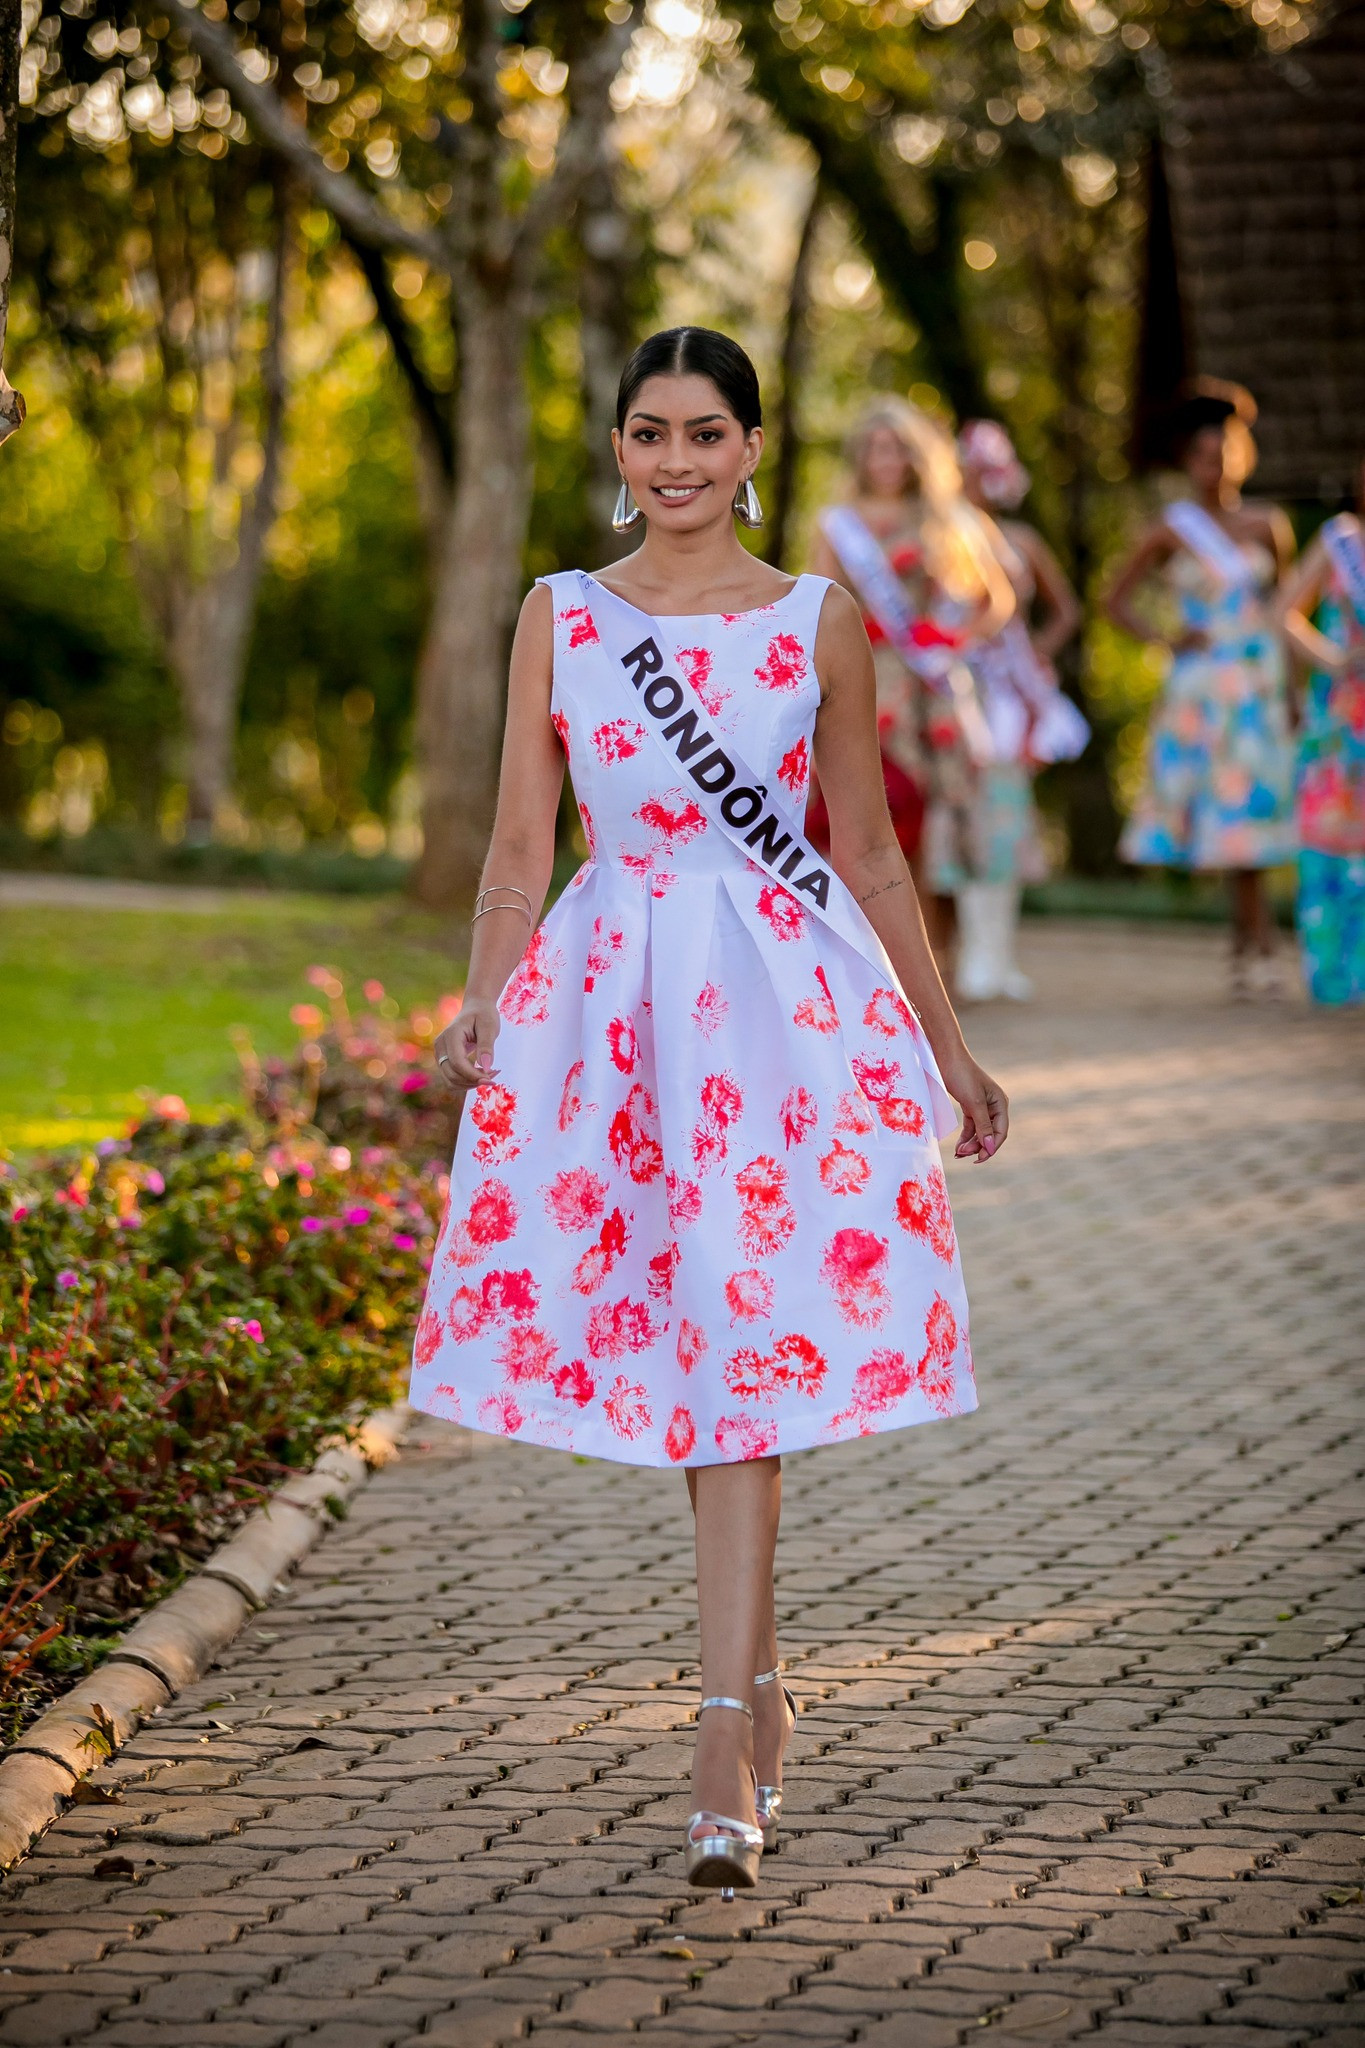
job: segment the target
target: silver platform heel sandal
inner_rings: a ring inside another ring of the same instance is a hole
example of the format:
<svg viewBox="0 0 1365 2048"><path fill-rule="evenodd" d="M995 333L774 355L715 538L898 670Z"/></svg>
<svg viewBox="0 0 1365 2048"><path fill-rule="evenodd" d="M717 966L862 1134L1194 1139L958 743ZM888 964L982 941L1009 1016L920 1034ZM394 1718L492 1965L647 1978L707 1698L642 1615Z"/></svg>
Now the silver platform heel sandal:
<svg viewBox="0 0 1365 2048"><path fill-rule="evenodd" d="M781 1787L759 1784L756 1793L756 1816L763 1839L764 1851L771 1851L776 1848L782 1807L783 1793ZM782 1690L789 1717L789 1733L795 1730L799 1709L791 1691L784 1683ZM754 1681L755 1687L780 1681L781 1665L757 1676Z"/></svg>
<svg viewBox="0 0 1365 2048"><path fill-rule="evenodd" d="M762 1828L704 1808L689 1816L685 1844L685 1871L687 1882L694 1887L720 1890L723 1898L732 1899L736 1889L755 1888L765 1839ZM741 1711L752 1720L752 1711L747 1701L726 1696L714 1696L702 1700L698 1713L717 1706Z"/></svg>

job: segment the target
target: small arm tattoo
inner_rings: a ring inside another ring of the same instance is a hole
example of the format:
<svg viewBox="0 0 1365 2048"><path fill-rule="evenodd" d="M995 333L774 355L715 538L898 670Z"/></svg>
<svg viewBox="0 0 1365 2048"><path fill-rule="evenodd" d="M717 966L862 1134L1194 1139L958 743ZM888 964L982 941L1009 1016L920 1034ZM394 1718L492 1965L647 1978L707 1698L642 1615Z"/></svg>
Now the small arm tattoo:
<svg viewBox="0 0 1365 2048"><path fill-rule="evenodd" d="M891 881L877 886L871 889L858 899L864 904L881 894L902 886L906 878L901 876Z"/></svg>

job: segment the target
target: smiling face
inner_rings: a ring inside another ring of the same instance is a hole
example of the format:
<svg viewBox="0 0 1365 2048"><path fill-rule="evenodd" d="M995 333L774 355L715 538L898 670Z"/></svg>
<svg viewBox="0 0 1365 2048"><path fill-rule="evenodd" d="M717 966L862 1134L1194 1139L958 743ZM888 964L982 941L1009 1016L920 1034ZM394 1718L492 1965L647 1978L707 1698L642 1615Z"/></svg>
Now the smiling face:
<svg viewBox="0 0 1365 2048"><path fill-rule="evenodd" d="M677 533L697 531L720 519L729 519L735 494L756 466L764 442L761 427L746 432L708 377L690 374L652 376L641 385L629 404L623 432L612 434L619 465L634 499L652 525Z"/></svg>

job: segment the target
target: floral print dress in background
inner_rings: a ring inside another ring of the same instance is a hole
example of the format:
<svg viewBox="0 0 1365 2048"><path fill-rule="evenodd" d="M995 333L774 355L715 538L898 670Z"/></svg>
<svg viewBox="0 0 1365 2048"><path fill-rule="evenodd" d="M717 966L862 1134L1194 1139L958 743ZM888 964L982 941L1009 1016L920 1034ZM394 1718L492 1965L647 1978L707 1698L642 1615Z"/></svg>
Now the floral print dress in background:
<svg viewBox="0 0 1365 2048"><path fill-rule="evenodd" d="M1333 1005L1365 1002L1365 628L1334 567L1318 620L1324 634L1348 651L1348 663L1337 676L1314 672L1307 685L1299 747L1298 812L1300 843L1297 919L1306 984L1314 1001Z"/></svg>
<svg viewBox="0 0 1365 2048"><path fill-rule="evenodd" d="M455 1154L451 1197L416 1338L411 1397L417 1408L501 1435L639 1465L728 1463L931 1420L975 1407L963 1279L937 1141L957 1124L920 1026L897 986L737 848L632 711L632 693L600 644L594 610L622 603L588 578L548 578L554 604L553 719L568 759L591 856L534 935L502 997L497 1079L470 1096ZM686 671L714 724L799 817L806 798L819 689L812 654L826 582L805 575L783 599L754 613L639 621Z"/></svg>
<svg viewBox="0 0 1365 2048"><path fill-rule="evenodd" d="M1166 576L1178 602L1182 627L1207 633L1209 647L1176 654L1151 722L1144 786L1120 841L1120 857L1135 865L1164 865L1206 871L1267 868L1292 859L1296 847L1292 791L1292 759L1282 654L1271 611L1275 572L1270 553L1257 543L1241 546L1253 573L1246 581L1224 585L1185 547L1171 559Z"/></svg>

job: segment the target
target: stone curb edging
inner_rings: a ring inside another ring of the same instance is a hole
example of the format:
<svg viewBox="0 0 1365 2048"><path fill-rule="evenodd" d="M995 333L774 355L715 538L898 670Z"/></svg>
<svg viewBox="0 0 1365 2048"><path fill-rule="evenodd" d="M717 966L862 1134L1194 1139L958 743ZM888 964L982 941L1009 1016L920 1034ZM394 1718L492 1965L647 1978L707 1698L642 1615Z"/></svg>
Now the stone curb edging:
<svg viewBox="0 0 1365 2048"><path fill-rule="evenodd" d="M257 1610L265 1606L290 1571L321 1537L331 1518L365 1482L370 1472L394 1457L412 1414L404 1401L367 1418L354 1443L333 1443L310 1470L291 1476L192 1577L131 1625L105 1661L46 1711L0 1759L0 1872L22 1857L63 1809L78 1781L114 1754L134 1733L145 1716L163 1706L203 1673Z"/></svg>

